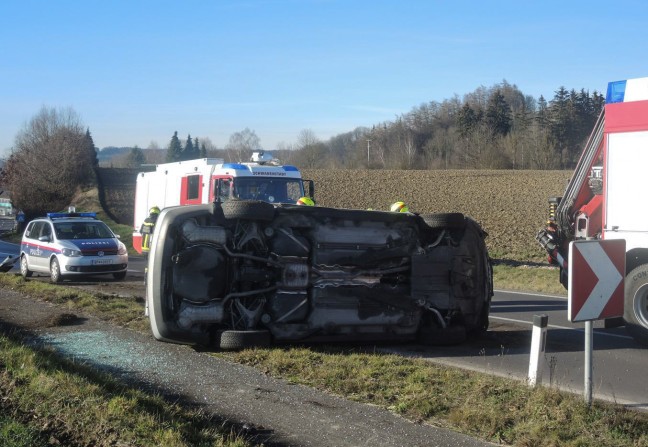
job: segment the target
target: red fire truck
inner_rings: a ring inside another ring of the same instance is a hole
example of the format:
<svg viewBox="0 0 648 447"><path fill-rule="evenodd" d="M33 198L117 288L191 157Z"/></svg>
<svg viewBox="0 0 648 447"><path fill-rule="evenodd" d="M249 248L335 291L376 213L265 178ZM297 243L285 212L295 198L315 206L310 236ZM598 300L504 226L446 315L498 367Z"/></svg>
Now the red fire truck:
<svg viewBox="0 0 648 447"><path fill-rule="evenodd" d="M314 192L313 181L307 181L306 189L300 171L295 166L279 164L269 152L254 152L249 163L225 163L222 159L208 158L161 164L157 165L155 171L139 173L137 177L133 229L133 247L141 254L142 236L139 231L144 219L148 216L150 208L156 206L161 209L173 206L205 204L232 199L258 200L271 203L284 203L295 204L298 199L306 195L312 196Z"/></svg>
<svg viewBox="0 0 648 447"><path fill-rule="evenodd" d="M626 266L624 312L624 322L629 333L639 342L648 346L648 207L641 192L648 164L648 77L612 82L608 84L605 106L592 132L563 196L550 199L550 214L547 226L538 233L537 239L548 252L550 262L559 266L561 283L567 288L569 242L581 239L626 239Z"/></svg>

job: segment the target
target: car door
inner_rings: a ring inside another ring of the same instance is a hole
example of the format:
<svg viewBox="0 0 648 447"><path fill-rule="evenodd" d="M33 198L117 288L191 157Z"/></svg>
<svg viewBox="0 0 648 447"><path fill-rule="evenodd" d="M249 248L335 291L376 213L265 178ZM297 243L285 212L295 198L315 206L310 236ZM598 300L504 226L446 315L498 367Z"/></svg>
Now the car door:
<svg viewBox="0 0 648 447"><path fill-rule="evenodd" d="M49 266L51 255L54 253L60 252L60 250L56 248L56 243L55 243L52 225L50 222L43 222L41 233L39 239L43 251L42 264L43 269L49 270Z"/></svg>
<svg viewBox="0 0 648 447"><path fill-rule="evenodd" d="M29 225L25 234L23 251L26 253L30 270L38 271L42 271L43 269L45 253L44 248L39 240L44 222L38 221Z"/></svg>

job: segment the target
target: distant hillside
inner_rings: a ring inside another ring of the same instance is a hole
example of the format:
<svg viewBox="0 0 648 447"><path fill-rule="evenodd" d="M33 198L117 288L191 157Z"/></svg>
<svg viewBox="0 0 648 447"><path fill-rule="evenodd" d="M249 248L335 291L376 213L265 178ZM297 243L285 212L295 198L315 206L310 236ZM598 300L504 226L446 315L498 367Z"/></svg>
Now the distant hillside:
<svg viewBox="0 0 648 447"><path fill-rule="evenodd" d="M108 146L110 147L105 147L101 149L97 152L97 158L99 163L109 161L114 157L121 155L126 154L130 152L132 148L130 147L120 147Z"/></svg>

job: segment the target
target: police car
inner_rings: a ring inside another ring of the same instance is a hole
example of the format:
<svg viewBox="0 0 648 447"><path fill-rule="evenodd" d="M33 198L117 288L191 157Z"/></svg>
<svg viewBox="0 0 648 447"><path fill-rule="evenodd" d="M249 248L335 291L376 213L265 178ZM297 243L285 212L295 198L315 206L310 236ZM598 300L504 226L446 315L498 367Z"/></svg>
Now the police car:
<svg viewBox="0 0 648 447"><path fill-rule="evenodd" d="M119 280L125 278L127 272L128 256L126 247L105 223L96 218L96 213L48 213L46 217L33 220L27 225L22 238L20 253L20 270L23 277L30 277L34 272L49 274L51 282L57 283L67 278L85 275L112 274L114 278Z"/></svg>

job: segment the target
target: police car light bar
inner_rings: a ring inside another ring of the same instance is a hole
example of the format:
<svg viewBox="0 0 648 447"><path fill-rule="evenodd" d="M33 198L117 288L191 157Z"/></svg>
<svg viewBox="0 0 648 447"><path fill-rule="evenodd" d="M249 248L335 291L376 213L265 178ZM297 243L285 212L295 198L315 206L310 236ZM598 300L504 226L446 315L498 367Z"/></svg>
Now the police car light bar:
<svg viewBox="0 0 648 447"><path fill-rule="evenodd" d="M96 212L80 212L78 213L46 213L47 217L51 219L62 218L79 217L83 217L96 218Z"/></svg>

